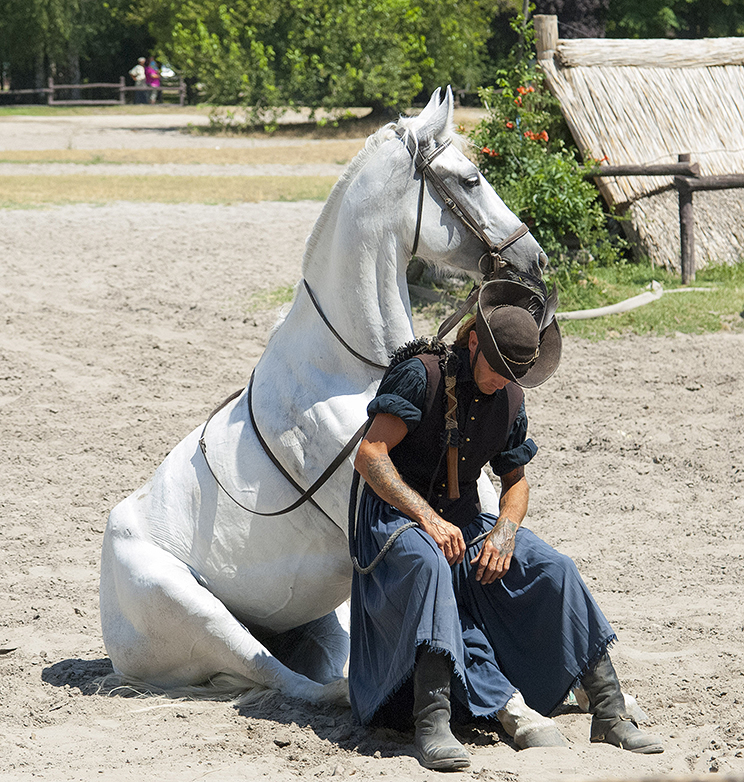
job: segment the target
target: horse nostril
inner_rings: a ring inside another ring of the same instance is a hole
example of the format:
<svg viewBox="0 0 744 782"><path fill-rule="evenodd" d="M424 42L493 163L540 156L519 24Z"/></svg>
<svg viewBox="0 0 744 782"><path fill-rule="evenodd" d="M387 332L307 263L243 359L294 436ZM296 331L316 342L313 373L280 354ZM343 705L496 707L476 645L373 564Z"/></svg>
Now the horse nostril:
<svg viewBox="0 0 744 782"><path fill-rule="evenodd" d="M544 271L548 264L549 260L546 254L541 251L538 255L538 260L540 268Z"/></svg>

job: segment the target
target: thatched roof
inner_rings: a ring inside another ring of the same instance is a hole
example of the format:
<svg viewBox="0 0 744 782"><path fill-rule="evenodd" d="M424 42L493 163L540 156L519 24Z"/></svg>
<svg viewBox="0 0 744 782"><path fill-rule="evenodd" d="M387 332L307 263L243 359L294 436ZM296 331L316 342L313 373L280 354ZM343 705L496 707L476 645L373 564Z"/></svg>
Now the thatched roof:
<svg viewBox="0 0 744 782"><path fill-rule="evenodd" d="M558 39L556 17L535 17L538 40L538 59L552 91L557 97L575 140L585 157L605 161L610 165L676 163L679 153L691 152L692 162L699 162L701 176L744 173L744 39L660 40ZM639 249L663 266L679 268L679 237L676 190L670 190L673 177L605 177L596 181L608 203L630 211L630 234L638 241ZM698 268L711 261L734 261L744 255L744 189L698 193L694 195L696 256Z"/></svg>

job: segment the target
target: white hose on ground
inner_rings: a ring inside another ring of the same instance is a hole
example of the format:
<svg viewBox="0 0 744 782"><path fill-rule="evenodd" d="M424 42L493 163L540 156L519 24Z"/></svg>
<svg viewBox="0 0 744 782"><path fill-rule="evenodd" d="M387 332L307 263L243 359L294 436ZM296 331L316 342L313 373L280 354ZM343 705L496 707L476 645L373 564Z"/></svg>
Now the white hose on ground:
<svg viewBox="0 0 744 782"><path fill-rule="evenodd" d="M594 318L606 315L622 313L636 308L652 302L659 299L664 293L663 289L660 283L652 281L651 286L651 290L612 305L587 310L564 312L558 312L555 316L557 320L574 320Z"/></svg>
<svg viewBox="0 0 744 782"><path fill-rule="evenodd" d="M653 280L650 285L651 290L612 305L598 308L578 311L558 312L555 316L557 320L574 320L594 318L606 315L622 313L650 303L659 299L665 293L698 292L712 292L715 288L681 288L664 291L661 284Z"/></svg>

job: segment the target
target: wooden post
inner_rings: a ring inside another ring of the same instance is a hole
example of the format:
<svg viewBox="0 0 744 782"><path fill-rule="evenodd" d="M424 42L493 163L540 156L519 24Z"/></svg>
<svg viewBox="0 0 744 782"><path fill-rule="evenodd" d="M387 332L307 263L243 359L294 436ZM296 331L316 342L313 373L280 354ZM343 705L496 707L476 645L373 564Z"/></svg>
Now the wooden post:
<svg viewBox="0 0 744 782"><path fill-rule="evenodd" d="M126 100L125 96L126 94L124 89L125 85L125 77L121 76L119 80L119 103L123 105L125 104Z"/></svg>
<svg viewBox="0 0 744 782"><path fill-rule="evenodd" d="M685 185L681 179L676 181L679 203L681 259L681 279L683 286L695 281L694 229L693 202L692 190ZM678 162L683 163L689 163L691 159L690 152L678 155Z"/></svg>
<svg viewBox="0 0 744 782"><path fill-rule="evenodd" d="M535 40L538 60L545 59L551 59L558 45L558 20L556 15L546 15L538 14L533 17L535 36Z"/></svg>
<svg viewBox="0 0 744 782"><path fill-rule="evenodd" d="M48 105L54 105L54 84L53 77L50 76L48 79L48 86L47 101Z"/></svg>
<svg viewBox="0 0 744 782"><path fill-rule="evenodd" d="M179 75L179 106L185 106L186 91L186 87L184 79L182 75Z"/></svg>

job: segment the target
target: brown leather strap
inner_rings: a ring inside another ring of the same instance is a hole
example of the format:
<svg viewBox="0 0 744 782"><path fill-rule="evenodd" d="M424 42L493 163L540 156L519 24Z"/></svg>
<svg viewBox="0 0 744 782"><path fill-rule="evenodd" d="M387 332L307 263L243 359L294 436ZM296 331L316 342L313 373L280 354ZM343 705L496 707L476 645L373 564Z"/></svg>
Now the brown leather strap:
<svg viewBox="0 0 744 782"><path fill-rule="evenodd" d="M321 318L331 332L337 339L351 354L364 363L375 368L382 369L387 369L387 365L380 364L365 357L349 346L336 330L325 315L311 289L306 279L303 278L303 283L308 295Z"/></svg>
<svg viewBox="0 0 744 782"><path fill-rule="evenodd" d="M398 136L405 145L415 164L417 170L427 177L444 201L446 205L487 248L487 254L491 256L495 265L497 261L501 262L500 253L528 233L529 229L525 224L521 224L519 228L500 242L494 244L486 233L484 229L452 192L441 177L434 170L431 166L432 161L449 145L450 140L436 146L433 152L425 157L412 134L399 131ZM492 269L488 273L493 273L499 269Z"/></svg>
<svg viewBox="0 0 744 782"><path fill-rule="evenodd" d="M456 312L451 315L441 324L437 333L437 337L442 340L465 316L472 308L477 300L480 289L480 285L474 285L469 295Z"/></svg>
<svg viewBox="0 0 744 782"><path fill-rule="evenodd" d="M421 178L417 217L412 256L417 252L421 227L425 181L428 180L443 199L445 204L486 247L486 251L479 260L479 269L484 276L482 282L489 281L497 276L500 270L506 263L500 255L503 251L514 244L529 232L528 226L523 223L513 232L498 243L492 242L485 230L457 198L443 180L431 166L432 161L450 145L450 139L436 146L428 156L424 155L412 134L398 130L398 136L405 145ZM445 320L439 328L437 336L442 339L461 321L474 305L480 289L480 285L475 285L467 298L456 312Z"/></svg>
<svg viewBox="0 0 744 782"><path fill-rule="evenodd" d="M242 394L245 389L241 389L231 395L218 406L210 415L204 425L199 442L201 450L208 468L219 487L236 505L249 512L259 516L269 517L283 515L292 511L308 501L335 524L337 523L311 498L314 494L330 477L350 454L353 449L362 438L369 423L369 419L360 427L318 479L306 490L297 483L274 455L259 430L253 413L252 394L254 376L252 373L248 386L248 403L249 415L256 437L267 455L284 477L301 495L297 500L290 505L282 509L269 512L261 512L247 507L237 500L225 487L216 474L207 458L207 448L205 440L206 429L213 417L229 403Z"/></svg>

